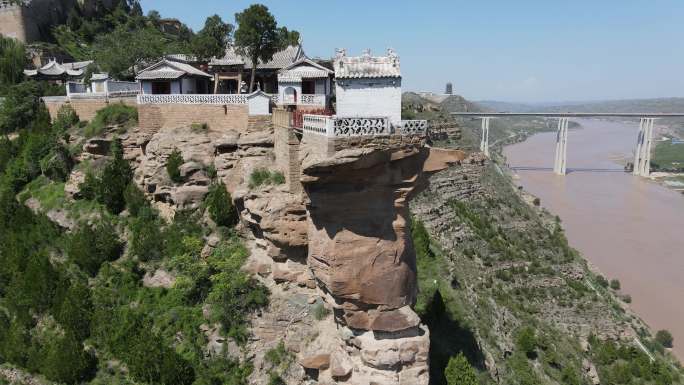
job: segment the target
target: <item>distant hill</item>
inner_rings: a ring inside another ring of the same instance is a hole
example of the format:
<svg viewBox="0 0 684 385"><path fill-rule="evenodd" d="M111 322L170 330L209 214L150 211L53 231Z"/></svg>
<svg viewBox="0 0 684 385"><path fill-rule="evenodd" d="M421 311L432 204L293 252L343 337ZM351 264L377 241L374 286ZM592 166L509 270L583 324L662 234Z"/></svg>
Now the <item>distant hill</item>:
<svg viewBox="0 0 684 385"><path fill-rule="evenodd" d="M402 96L402 109L413 111L417 113L424 112L441 112L445 113L454 112L478 112L487 111L483 107L466 99L459 95L452 95L446 96L440 95L440 98L425 97L413 92L405 92Z"/></svg>
<svg viewBox="0 0 684 385"><path fill-rule="evenodd" d="M656 112L684 112L684 98L674 98L634 99L618 100L574 102L544 103L531 103L527 104L496 101L478 101L477 104L492 110L502 112L626 112L647 112L651 113Z"/></svg>

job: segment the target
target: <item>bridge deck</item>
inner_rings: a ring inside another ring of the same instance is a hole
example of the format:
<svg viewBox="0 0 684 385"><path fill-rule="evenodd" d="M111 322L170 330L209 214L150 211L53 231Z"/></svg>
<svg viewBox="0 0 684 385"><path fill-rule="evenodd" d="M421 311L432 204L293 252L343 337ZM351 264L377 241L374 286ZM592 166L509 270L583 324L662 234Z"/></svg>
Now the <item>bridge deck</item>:
<svg viewBox="0 0 684 385"><path fill-rule="evenodd" d="M528 116L549 117L622 117L647 118L684 117L684 113L600 113L578 112L505 112L453 112L452 115L457 116L488 117L499 117L503 116L520 117Z"/></svg>

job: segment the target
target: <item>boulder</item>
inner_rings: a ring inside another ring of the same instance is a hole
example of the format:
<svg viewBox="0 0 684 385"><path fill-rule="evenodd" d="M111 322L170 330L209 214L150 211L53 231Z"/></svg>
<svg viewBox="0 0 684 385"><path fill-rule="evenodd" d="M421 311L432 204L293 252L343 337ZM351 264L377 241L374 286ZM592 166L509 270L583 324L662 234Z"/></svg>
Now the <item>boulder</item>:
<svg viewBox="0 0 684 385"><path fill-rule="evenodd" d="M349 356L345 352L341 351L337 351L331 355L330 364L331 376L339 378L343 378L349 376L352 372L353 368L353 364Z"/></svg>
<svg viewBox="0 0 684 385"><path fill-rule="evenodd" d="M172 195L172 199L175 204L178 208L183 208L198 207L201 203L208 192L208 186L180 186L173 191Z"/></svg>
<svg viewBox="0 0 684 385"><path fill-rule="evenodd" d="M330 354L324 353L320 353L304 357L301 361L299 361L300 365L306 369L318 370L322 370L327 369L330 365Z"/></svg>
<svg viewBox="0 0 684 385"><path fill-rule="evenodd" d="M110 150L112 142L112 140L103 138L91 138L86 141L83 148L84 152L95 155L106 156L110 154Z"/></svg>

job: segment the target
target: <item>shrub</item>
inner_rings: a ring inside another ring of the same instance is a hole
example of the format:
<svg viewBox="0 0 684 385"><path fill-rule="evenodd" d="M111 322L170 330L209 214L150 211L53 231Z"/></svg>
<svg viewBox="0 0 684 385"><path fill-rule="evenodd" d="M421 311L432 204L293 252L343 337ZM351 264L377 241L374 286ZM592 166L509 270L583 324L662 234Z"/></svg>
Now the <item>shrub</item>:
<svg viewBox="0 0 684 385"><path fill-rule="evenodd" d="M430 247L430 236L422 221L413 219L412 224L412 237L416 254L420 257L434 257L434 253L432 251Z"/></svg>
<svg viewBox="0 0 684 385"><path fill-rule="evenodd" d="M456 357L451 358L445 370L445 376L448 385L477 385L478 383L477 375L474 369L467 360L463 353L459 353Z"/></svg>
<svg viewBox="0 0 684 385"><path fill-rule="evenodd" d="M78 116L72 107L68 104L64 104L59 109L56 117L53 122L53 127L59 132L64 132L70 128L78 124L80 120Z"/></svg>
<svg viewBox="0 0 684 385"><path fill-rule="evenodd" d="M621 286L620 282L618 279L614 279L610 281L610 285L611 289L616 290L620 290Z"/></svg>
<svg viewBox="0 0 684 385"><path fill-rule="evenodd" d="M61 145L57 145L45 156L40 161L40 167L42 174L51 179L57 181L66 181L68 178L74 163L68 150Z"/></svg>
<svg viewBox="0 0 684 385"><path fill-rule="evenodd" d="M216 273L210 277L213 285L206 301L212 304L213 318L221 323L224 331L239 343L245 343L247 339L246 320L247 314L268 304L268 290L257 281L241 270L248 255L246 248L236 239L232 239L230 242L219 245L208 259L210 266Z"/></svg>
<svg viewBox="0 0 684 385"><path fill-rule="evenodd" d="M102 263L117 260L121 252L122 247L114 227L107 221L102 220L93 226L83 223L67 238L66 245L66 251L70 259L85 272L93 278L98 272Z"/></svg>
<svg viewBox="0 0 684 385"><path fill-rule="evenodd" d="M261 186L268 185L277 185L285 183L285 178L282 172L276 171L273 172L263 168L260 168L253 171L250 176L249 187L253 189Z"/></svg>
<svg viewBox="0 0 684 385"><path fill-rule="evenodd" d="M208 130L208 128L209 128L207 123L192 123L191 126L191 130L196 133L204 132Z"/></svg>
<svg viewBox="0 0 684 385"><path fill-rule="evenodd" d="M597 283L601 286L601 287L606 288L609 286L609 282L608 281L605 277L601 275L597 275L596 278Z"/></svg>
<svg viewBox="0 0 684 385"><path fill-rule="evenodd" d="M231 227L238 223L238 214L236 209L233 204L231 195L228 192L224 183L222 182L211 184L208 194L205 198L205 203L211 219L219 226Z"/></svg>
<svg viewBox="0 0 684 385"><path fill-rule="evenodd" d="M517 348L523 352L528 356L534 355L537 343L536 339L535 332L531 327L525 327L519 331L516 337L516 344Z"/></svg>
<svg viewBox="0 0 684 385"><path fill-rule="evenodd" d="M658 330L655 336L655 340L664 347L668 348L672 348L673 346L673 341L674 339L671 333L667 330Z"/></svg>
<svg viewBox="0 0 684 385"><path fill-rule="evenodd" d="M95 118L84 128L84 136L88 138L102 134L106 127L116 126L124 130L134 126L138 121L138 112L137 108L126 105L122 103L117 103L115 104L111 104L97 111Z"/></svg>
<svg viewBox="0 0 684 385"><path fill-rule="evenodd" d="M320 321L321 320L327 317L330 313L330 312L323 304L319 303L317 303L317 304L313 306L313 310L312 312L315 319Z"/></svg>
<svg viewBox="0 0 684 385"><path fill-rule="evenodd" d="M183 180L181 176L180 170L180 166L185 162L180 151L176 148L169 156L167 160L166 167L167 172L171 180L176 183L181 183Z"/></svg>

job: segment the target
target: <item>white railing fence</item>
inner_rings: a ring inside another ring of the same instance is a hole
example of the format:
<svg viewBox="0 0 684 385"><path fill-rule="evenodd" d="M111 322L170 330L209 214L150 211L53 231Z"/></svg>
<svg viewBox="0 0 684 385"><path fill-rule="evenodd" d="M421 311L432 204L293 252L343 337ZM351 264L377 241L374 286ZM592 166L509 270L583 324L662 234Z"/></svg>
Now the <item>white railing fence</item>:
<svg viewBox="0 0 684 385"><path fill-rule="evenodd" d="M427 134L428 124L426 120L407 120L395 125L390 122L389 118L385 117L341 117L318 115L309 115L307 114L303 116L303 132L330 137L373 136L397 134L410 136L413 135L418 135L422 136Z"/></svg>
<svg viewBox="0 0 684 385"><path fill-rule="evenodd" d="M144 94L137 97L138 104L220 104L224 105L231 104L247 104L248 99L246 94L176 94L164 95Z"/></svg>
<svg viewBox="0 0 684 385"><path fill-rule="evenodd" d="M305 114L303 117L303 131L309 132L321 135L330 136L334 136L334 119L328 116L320 115L314 115Z"/></svg>

